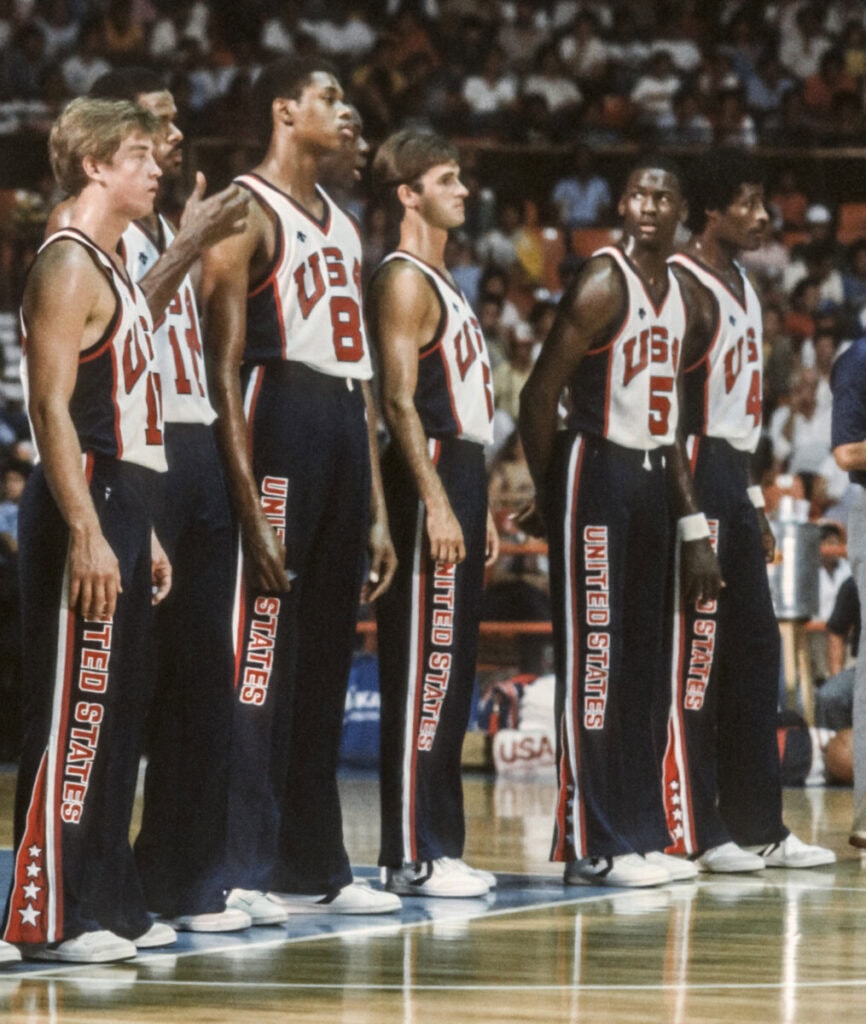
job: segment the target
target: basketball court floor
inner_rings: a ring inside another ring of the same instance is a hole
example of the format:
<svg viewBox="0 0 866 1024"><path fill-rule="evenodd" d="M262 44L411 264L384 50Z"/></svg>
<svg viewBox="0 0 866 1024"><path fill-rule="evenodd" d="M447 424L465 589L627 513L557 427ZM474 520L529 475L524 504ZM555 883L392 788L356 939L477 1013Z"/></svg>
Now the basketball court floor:
<svg viewBox="0 0 866 1024"><path fill-rule="evenodd" d="M771 870L748 876L701 875L696 882L638 891L562 886L560 868L546 862L555 789L552 781L502 780L471 774L466 780L469 839L466 860L500 874L497 893L481 900L405 900L402 914L378 917L292 916L288 925L222 936L182 936L171 950L151 952L123 965L74 967L32 963L0 969L0 1020L11 1024L168 1021L186 1024L261 1024L274 1020L323 1024L506 1024L512 1022L587 1024L615 1022L698 1024L702 1022L858 1022L866 1018L866 871L847 841L852 799L850 790L822 788L786 792L787 823L804 839L832 846L839 858L836 866L808 871ZM378 838L378 787L374 775L353 774L342 779L347 844L359 875L374 877ZM0 883L5 894L11 866L11 797L15 774L0 771Z"/></svg>

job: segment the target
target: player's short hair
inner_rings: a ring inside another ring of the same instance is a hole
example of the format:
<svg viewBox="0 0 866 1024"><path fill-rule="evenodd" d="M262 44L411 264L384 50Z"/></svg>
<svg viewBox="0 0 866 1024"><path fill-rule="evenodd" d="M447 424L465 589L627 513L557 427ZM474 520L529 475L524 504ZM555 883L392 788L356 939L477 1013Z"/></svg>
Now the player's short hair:
<svg viewBox="0 0 866 1024"><path fill-rule="evenodd" d="M83 159L88 156L100 162L109 162L127 136L135 130L153 136L159 132L160 124L157 118L129 100L116 101L83 97L70 102L54 123L49 138L49 157L57 183L70 195L77 195L89 181L83 167Z"/></svg>
<svg viewBox="0 0 866 1024"><path fill-rule="evenodd" d="M311 81L314 74L320 72L331 74L335 79L339 78L336 68L326 59L314 56L280 58L266 65L256 79L252 87L251 98L253 117L253 127L260 142L266 142L272 131L272 108L274 100L279 98L299 100L305 88Z"/></svg>
<svg viewBox="0 0 866 1024"><path fill-rule="evenodd" d="M110 100L128 100L134 102L143 94L166 91L167 85L161 76L151 69L142 67L125 67L111 70L97 78L88 92L88 97Z"/></svg>
<svg viewBox="0 0 866 1024"><path fill-rule="evenodd" d="M684 172L680 164L671 158L663 154L651 151L643 154L634 164L629 167L623 186L625 188L630 178L637 172L648 170L660 170L676 179L681 193L685 196L686 185Z"/></svg>
<svg viewBox="0 0 866 1024"><path fill-rule="evenodd" d="M688 227L698 234L706 228L708 211L724 212L732 203L744 185L763 185L765 181L765 169L760 160L743 150L723 148L712 152L699 162L689 180L689 212Z"/></svg>
<svg viewBox="0 0 866 1024"><path fill-rule="evenodd" d="M440 164L459 161L458 149L447 139L433 132L413 129L404 129L389 136L379 148L372 166L372 180L374 189L383 195L403 184L416 186L420 178L431 168Z"/></svg>

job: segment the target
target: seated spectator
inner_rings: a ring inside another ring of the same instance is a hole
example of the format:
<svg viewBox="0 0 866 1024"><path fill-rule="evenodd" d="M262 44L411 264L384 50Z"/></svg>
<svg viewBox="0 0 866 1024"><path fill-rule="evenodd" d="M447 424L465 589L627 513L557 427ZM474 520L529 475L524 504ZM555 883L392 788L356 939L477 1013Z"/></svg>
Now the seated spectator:
<svg viewBox="0 0 866 1024"><path fill-rule="evenodd" d="M784 470L803 479L806 499L810 499L812 478L819 474L824 461L831 450L830 417L829 410L820 410L817 401L819 375L815 369L801 369L793 384L790 408L780 407L771 421L770 430L778 473Z"/></svg>
<svg viewBox="0 0 866 1024"><path fill-rule="evenodd" d="M808 279L817 285L818 293L818 305L829 304L840 309L844 303L844 285L841 272L836 268L835 261L836 246L827 242L813 242L799 248L799 257L787 266L783 279L784 289L791 291L802 279Z"/></svg>
<svg viewBox="0 0 866 1024"><path fill-rule="evenodd" d="M375 137L382 137L388 134L402 94L407 84L406 77L399 67L396 42L392 33L385 33L377 40L369 54L355 66L350 77L352 91L368 132Z"/></svg>
<svg viewBox="0 0 866 1024"><path fill-rule="evenodd" d="M837 50L829 50L821 56L818 72L807 77L803 84L803 100L810 113L819 117L824 117L830 114L835 99L840 95L845 93L857 95L857 80L846 72L842 54Z"/></svg>
<svg viewBox="0 0 866 1024"><path fill-rule="evenodd" d="M850 575L841 585L831 613L826 622L828 677L815 693L815 722L817 726L838 731L851 728L852 722L854 679L854 666L848 664L849 658L857 658L860 635L860 606L856 583Z"/></svg>
<svg viewBox="0 0 866 1024"><path fill-rule="evenodd" d="M715 141L718 146L753 147L757 142L757 133L754 120L746 110L742 88L720 92L715 124Z"/></svg>
<svg viewBox="0 0 866 1024"><path fill-rule="evenodd" d="M293 3L276 4L272 11L272 15L264 21L260 37L260 48L264 59L269 60L292 55L296 52L296 37L299 32L300 10L300 5Z"/></svg>
<svg viewBox="0 0 866 1024"><path fill-rule="evenodd" d="M42 31L45 42L45 52L47 60L53 60L61 58L74 49L79 36L79 19L74 12L70 0L47 0L47 2L39 6L32 20Z"/></svg>
<svg viewBox="0 0 866 1024"><path fill-rule="evenodd" d="M824 32L823 25L823 12L821 6L815 3L805 3L797 9L795 19L790 31L783 32L781 36L779 54L783 66L796 78L802 82L819 71L821 58L833 45Z"/></svg>
<svg viewBox="0 0 866 1024"><path fill-rule="evenodd" d="M799 280L791 292L790 299L790 307L785 315L785 331L791 338L792 342L798 350L805 340L813 335L815 330L815 318L820 301L819 282L807 277Z"/></svg>
<svg viewBox="0 0 866 1024"><path fill-rule="evenodd" d="M571 28L562 34L557 45L557 51L564 67L578 82L588 85L602 78L607 69L607 46L599 36L596 19L590 11L582 11L576 18Z"/></svg>
<svg viewBox="0 0 866 1024"><path fill-rule="evenodd" d="M135 63L145 56L146 49L146 38L144 26L133 14L133 0L109 0L104 12L102 21L105 56L112 64Z"/></svg>
<svg viewBox="0 0 866 1024"><path fill-rule="evenodd" d="M862 3L858 0L854 0L855 6L859 9L860 19L853 18L846 23L841 38L840 47L842 54L846 73L852 78L861 83L866 79L866 25L863 20L863 10Z"/></svg>
<svg viewBox="0 0 866 1024"><path fill-rule="evenodd" d="M473 309L477 309L480 295L479 290L484 268L477 257L471 237L464 232L456 232L451 235L446 245L446 264L455 282Z"/></svg>
<svg viewBox="0 0 866 1024"><path fill-rule="evenodd" d="M376 33L365 17L361 4L346 0L330 0L328 7L329 16L319 21L306 21L301 24L305 32L313 36L320 51L335 60L359 58L371 50L376 40Z"/></svg>
<svg viewBox="0 0 866 1024"><path fill-rule="evenodd" d="M507 413L516 424L518 418L520 394L532 370L535 355L536 339L531 326L526 323L520 323L512 330L506 353L506 359L493 370L493 390L496 407Z"/></svg>
<svg viewBox="0 0 866 1024"><path fill-rule="evenodd" d="M630 100L636 111L639 123L645 127L656 129L667 129L674 123L673 99L682 86L682 80L676 70L670 55L665 51L658 51L649 58L645 71L638 79L630 95Z"/></svg>
<svg viewBox="0 0 866 1024"><path fill-rule="evenodd" d="M790 262L790 251L784 240L782 220L771 203L769 209L771 218L766 230L765 242L759 249L743 253L741 259L751 276L763 301L780 301L785 298L783 285L784 277Z"/></svg>
<svg viewBox="0 0 866 1024"><path fill-rule="evenodd" d="M503 51L497 46L492 46L484 61L481 74L471 74L463 81L462 96L468 108L470 130L490 136L500 134L505 127L507 115L515 108L518 84L514 75L507 70Z"/></svg>
<svg viewBox="0 0 866 1024"><path fill-rule="evenodd" d="M518 0L515 4L513 18L500 26L496 38L496 42L502 50L509 67L519 74L528 73L532 67L540 50L548 44L550 36L548 30L537 18L536 4L526 0Z"/></svg>
<svg viewBox="0 0 866 1024"><path fill-rule="evenodd" d="M691 87L685 86L675 94L673 101L674 118L672 124L657 133L660 144L676 146L705 145L713 141L714 129L711 121L702 111L697 94Z"/></svg>
<svg viewBox="0 0 866 1024"><path fill-rule="evenodd" d="M502 296L491 292L485 293L482 288L477 306L479 321L488 349L492 368L495 372L498 367L506 362L510 342L512 335L512 329L503 322L503 308L504 304Z"/></svg>
<svg viewBox="0 0 866 1024"><path fill-rule="evenodd" d="M560 223L569 234L576 228L599 225L605 223L611 211L612 203L612 194L606 178L593 170L592 152L588 146L579 145L574 148L572 173L555 182L551 196L551 201L558 211Z"/></svg>
<svg viewBox="0 0 866 1024"><path fill-rule="evenodd" d="M559 133L558 125L565 119L573 119L576 115L583 96L574 81L565 74L555 48L549 46L542 49L533 63L531 71L523 81L521 91L523 96L536 96L542 98L544 105L544 116L549 127L546 133L551 137L556 137Z"/></svg>
<svg viewBox="0 0 866 1024"><path fill-rule="evenodd" d="M523 219L519 202L507 200L501 203L498 212L496 225L491 229L483 233L476 243L476 251L482 263L509 272L518 265L517 238Z"/></svg>
<svg viewBox="0 0 866 1024"><path fill-rule="evenodd" d="M771 190L769 201L782 218L783 228L787 230L799 230L806 227L806 216L809 205L807 196L800 187L795 170L791 167L783 167L779 173L778 181Z"/></svg>
<svg viewBox="0 0 866 1024"><path fill-rule="evenodd" d="M13 37L13 41L0 55L0 99L37 99L41 91L41 76L48 63L44 36L40 28L33 23L25 23L18 28Z"/></svg>
<svg viewBox="0 0 866 1024"><path fill-rule="evenodd" d="M844 531L839 523L828 520L820 524L819 533L821 546L819 576L819 606L817 618L826 623L832 616L840 589L846 580L851 578L851 569L848 560L841 552L845 545ZM838 671L838 663L834 660L832 671Z"/></svg>
<svg viewBox="0 0 866 1024"><path fill-rule="evenodd" d="M779 305L772 303L764 303L762 310L764 358L764 378L765 421L767 423L783 397L789 393L791 380L800 368L798 351L793 344L791 338L785 333L782 309Z"/></svg>
<svg viewBox="0 0 866 1024"><path fill-rule="evenodd" d="M848 251L846 268L842 273L844 302L847 311L851 314L853 318L857 318L866 304L866 238L860 238L851 244Z"/></svg>
<svg viewBox="0 0 866 1024"><path fill-rule="evenodd" d="M148 44L148 51L152 59L163 65L178 65L180 61L179 54L184 40L192 40L200 52L206 52L208 45L207 27L209 16L208 6L201 0L176 0L164 9L153 24ZM293 5L283 5L287 8Z"/></svg>
<svg viewBox="0 0 866 1024"><path fill-rule="evenodd" d="M81 25L79 41L76 50L63 59L61 66L65 80L72 95L86 95L95 81L104 74L111 70L111 64L101 55L104 47L101 18L90 15Z"/></svg>
<svg viewBox="0 0 866 1024"><path fill-rule="evenodd" d="M771 49L760 58L753 73L745 78L745 101L747 109L756 117L760 126L770 128L774 120L778 118L785 95L794 87L794 80L785 72L775 49Z"/></svg>
<svg viewBox="0 0 866 1024"><path fill-rule="evenodd" d="M814 203L807 208L806 215L806 229L808 233L807 239L794 245L791 253L792 261L802 260L809 247L814 244L827 245L831 247L833 251L835 264L840 267L844 264L845 254L844 246L839 243L836 237L836 222L831 210L825 203Z"/></svg>

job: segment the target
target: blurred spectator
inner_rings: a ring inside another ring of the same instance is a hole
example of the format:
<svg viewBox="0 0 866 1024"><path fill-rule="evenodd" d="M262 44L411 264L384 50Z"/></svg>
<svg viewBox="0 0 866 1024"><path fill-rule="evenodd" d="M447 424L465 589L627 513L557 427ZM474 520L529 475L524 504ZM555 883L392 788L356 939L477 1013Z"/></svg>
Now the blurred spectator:
<svg viewBox="0 0 866 1024"><path fill-rule="evenodd" d="M777 304L765 303L762 309L764 362L764 376L765 422L768 422L783 396L788 395L791 380L800 367L799 355L790 338L784 331L784 326L782 310Z"/></svg>
<svg viewBox="0 0 866 1024"><path fill-rule="evenodd" d="M209 17L208 5L200 0L177 0L168 6L155 21L150 36L148 48L151 57L158 62L166 64L178 64L178 54L183 40L191 40L195 42L199 51L203 53L207 51L208 43L207 29Z"/></svg>
<svg viewBox="0 0 866 1024"><path fill-rule="evenodd" d="M811 280L818 286L818 304L831 304L838 309L844 305L844 286L841 273L835 266L836 248L830 241L814 241L799 247L798 258L792 261L786 269L783 280L785 289L791 291L804 277Z"/></svg>
<svg viewBox="0 0 866 1024"><path fill-rule="evenodd" d="M504 301L501 296L493 293L485 293L482 289L479 301L478 312L481 329L487 343L492 366L494 370L506 360L512 332L503 322L503 313Z"/></svg>
<svg viewBox="0 0 866 1024"><path fill-rule="evenodd" d="M783 280L790 262L790 250L784 239L783 223L774 206L770 205L771 219L767 227L764 244L756 250L743 253L741 258L744 265L750 273L762 298L784 299Z"/></svg>
<svg viewBox="0 0 866 1024"><path fill-rule="evenodd" d="M0 99L37 99L41 92L41 76L48 63L44 36L40 28L32 23L25 23L15 31L12 43L0 53Z"/></svg>
<svg viewBox="0 0 866 1024"><path fill-rule="evenodd" d="M658 51L649 59L644 72L638 79L631 92L630 99L636 110L639 123L648 128L661 129L669 128L674 124L673 99L682 85L681 77L677 73L669 53L665 51Z"/></svg>
<svg viewBox="0 0 866 1024"><path fill-rule="evenodd" d="M401 95L407 84L405 76L398 66L396 42L393 35L388 33L379 37L368 56L357 65L350 78L353 95L369 132L374 137L385 137L388 133Z"/></svg>
<svg viewBox="0 0 866 1024"><path fill-rule="evenodd" d="M517 80L506 68L504 55L501 49L493 45L484 60L481 74L469 74L463 84L462 95L469 111L469 124L471 132L496 135L503 129L506 117L514 108L517 97Z"/></svg>
<svg viewBox="0 0 866 1024"><path fill-rule="evenodd" d="M296 3L277 3L274 8L270 17L266 18L263 24L260 39L260 46L263 56L266 60L294 54L296 49L296 37L299 31L300 5Z"/></svg>
<svg viewBox="0 0 866 1024"><path fill-rule="evenodd" d="M819 376L817 371L813 368L799 370L794 383L790 408L777 410L771 422L771 435L778 472L785 471L800 476L804 483L806 499L810 499L812 478L819 473L824 459L831 453L830 410L819 410L817 399Z"/></svg>
<svg viewBox="0 0 866 1024"><path fill-rule="evenodd" d="M815 318L820 298L819 283L810 278L806 277L797 282L790 294L790 306L785 316L785 331L791 338L795 346L799 346L805 339L813 335L815 328Z"/></svg>
<svg viewBox="0 0 866 1024"><path fill-rule="evenodd" d="M376 41L376 33L363 15L362 5L351 0L331 0L328 4L328 17L318 21L306 20L299 23L301 30L314 38L319 51L337 60L353 57L357 58L369 52Z"/></svg>
<svg viewBox="0 0 866 1024"><path fill-rule="evenodd" d="M577 228L604 224L611 212L612 198L610 187L605 177L593 170L592 152L587 145L579 145L574 148L573 161L573 172L555 183L550 199L558 211L560 223L568 233Z"/></svg>
<svg viewBox="0 0 866 1024"><path fill-rule="evenodd" d="M473 309L478 309L480 283L483 273L483 267L477 258L472 240L466 232L458 232L451 235L446 246L446 264L455 282Z"/></svg>
<svg viewBox="0 0 866 1024"><path fill-rule="evenodd" d="M536 4L527 0L518 0L513 6L514 10L513 18L502 25L497 34L496 41L502 50L509 67L519 74L526 73L533 67L540 49L548 44L549 33L546 27L536 19Z"/></svg>
<svg viewBox="0 0 866 1024"><path fill-rule="evenodd" d="M837 522L827 521L820 525L819 537L822 548L820 554L819 583L819 609L817 618L826 623L832 615L839 591L845 580L851 578L851 569L848 560L841 552L845 545L844 531ZM829 550L830 545L834 545L837 550Z"/></svg>
<svg viewBox="0 0 866 1024"><path fill-rule="evenodd" d="M785 68L797 78L803 81L818 72L821 59L833 44L823 31L823 15L820 5L812 3L805 3L797 9L793 25L787 26L781 37L779 52L780 59Z"/></svg>
<svg viewBox="0 0 866 1024"><path fill-rule="evenodd" d="M602 77L606 71L608 54L606 45L598 34L596 18L590 11L582 11L576 18L570 30L562 34L557 45L557 51L564 67L574 78L583 83L590 83Z"/></svg>
<svg viewBox="0 0 866 1024"><path fill-rule="evenodd" d="M111 69L110 63L102 56L103 44L102 22L97 16L89 16L81 25L79 40L76 50L64 59L61 66L68 88L73 95L86 95L96 80Z"/></svg>
<svg viewBox="0 0 866 1024"><path fill-rule="evenodd" d="M718 146L751 147L757 144L757 133L754 121L750 114L746 111L742 89L724 90L719 96L718 109L715 122L715 141Z"/></svg>
<svg viewBox="0 0 866 1024"><path fill-rule="evenodd" d="M509 340L505 359L493 371L494 400L497 408L507 413L516 424L519 411L519 396L531 372L534 361L536 338L530 324L520 323L513 329Z"/></svg>
<svg viewBox="0 0 866 1024"><path fill-rule="evenodd" d="M476 249L478 256L484 264L509 272L518 264L517 235L521 227L522 219L520 205L517 201L506 200L501 203L498 212L496 225L477 240Z"/></svg>
<svg viewBox="0 0 866 1024"><path fill-rule="evenodd" d="M144 26L133 17L132 0L109 0L104 12L102 21L105 56L114 64L134 64L144 56L146 40Z"/></svg>
<svg viewBox="0 0 866 1024"><path fill-rule="evenodd" d="M798 230L806 227L806 215L809 204L807 197L800 187L795 170L790 167L784 167L780 170L777 184L771 189L770 202L782 218L783 227L788 230Z"/></svg>
<svg viewBox="0 0 866 1024"><path fill-rule="evenodd" d="M770 128L778 119L784 97L795 86L792 78L786 73L775 49L771 49L760 58L753 73L744 79L746 92L745 99L747 108L757 118L761 128Z"/></svg>
<svg viewBox="0 0 866 1024"><path fill-rule="evenodd" d="M32 20L42 31L45 42L45 55L50 60L62 57L75 46L79 33L79 20L74 14L69 0L43 0L38 6Z"/></svg>
<svg viewBox="0 0 866 1024"><path fill-rule="evenodd" d="M856 319L866 305L866 238L859 238L851 244L847 253L846 268L842 274L845 309Z"/></svg>
<svg viewBox="0 0 866 1024"><path fill-rule="evenodd" d="M807 77L803 84L803 97L805 105L813 115L822 116L828 115L833 108L834 99L844 93L857 95L857 80L846 72L842 54L837 50L829 50L822 55L818 72Z"/></svg>
<svg viewBox="0 0 866 1024"><path fill-rule="evenodd" d="M554 47L548 45L539 52L530 72L523 81L521 91L524 96L539 96L544 102L544 116L547 123L547 136L555 138L560 134L559 126L565 120L573 120L577 115L579 106L582 100L582 94L575 82L564 72L561 62Z"/></svg>
<svg viewBox="0 0 866 1024"><path fill-rule="evenodd" d="M866 15L866 11L862 4L862 0L855 0L856 5L860 10L861 20L853 19L847 22L842 33L840 46L843 58L846 73L862 85L866 74L866 24L863 19Z"/></svg>
<svg viewBox="0 0 866 1024"><path fill-rule="evenodd" d="M711 143L714 137L714 129L711 121L702 111L696 92L690 87L684 86L673 97L673 121L670 126L659 131L658 140L665 145L680 146L703 145Z"/></svg>
<svg viewBox="0 0 866 1024"><path fill-rule="evenodd" d="M18 509L26 481L32 467L30 463L13 459L4 466L2 473L2 489L0 489L0 541L8 550L17 551L18 539Z"/></svg>

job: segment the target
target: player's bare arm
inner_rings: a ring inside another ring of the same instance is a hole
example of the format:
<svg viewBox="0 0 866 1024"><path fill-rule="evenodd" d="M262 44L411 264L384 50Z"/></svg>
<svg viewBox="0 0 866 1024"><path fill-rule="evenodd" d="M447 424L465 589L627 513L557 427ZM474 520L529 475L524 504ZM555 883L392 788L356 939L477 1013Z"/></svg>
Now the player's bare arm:
<svg viewBox="0 0 866 1024"><path fill-rule="evenodd" d="M197 172L195 186L184 208L177 234L169 247L140 283L155 323L161 318L167 306L173 299L185 276L200 258L203 252L221 241L244 231L250 207L250 193L235 183L205 199L206 181L202 172Z"/></svg>
<svg viewBox="0 0 866 1024"><path fill-rule="evenodd" d="M438 298L420 270L407 262L395 260L384 266L372 280L368 304L368 315L379 354L382 373L382 401L385 420L412 475L427 511L427 531L432 560L458 563L464 560L466 553L463 534L434 465L428 454L427 439L414 402L418 376L418 354L421 347L434 338L441 316Z"/></svg>
<svg viewBox="0 0 866 1024"><path fill-rule="evenodd" d="M609 337L626 312L626 293L622 277L612 258L598 255L589 261L561 302L553 325L530 376L521 393L519 427L529 467L536 489L535 501L515 518L523 529L537 537L546 534L547 482L550 473L560 397L571 376L580 364L590 346Z"/></svg>
<svg viewBox="0 0 866 1024"><path fill-rule="evenodd" d="M681 356L677 381L680 409L685 408L683 373L703 358L715 333L718 312L712 297L690 272L678 266L673 266L672 270L680 285L687 313L685 334L682 340ZM694 602L716 600L723 585L718 561L708 537L681 543L681 591L685 604L691 606ZM666 460L670 499L675 518L679 519L701 513L680 423L675 441L666 454Z"/></svg>
<svg viewBox="0 0 866 1024"><path fill-rule="evenodd" d="M210 394L218 417L215 427L231 497L239 523L248 579L253 588L274 592L289 591L290 585L285 566L285 546L264 515L249 453L249 439L240 384L240 368L246 336L246 304L249 279L265 261L268 241L273 239L272 224L257 202L251 206L246 230L213 246L204 253L202 282L206 355L210 371Z"/></svg>
<svg viewBox="0 0 866 1024"><path fill-rule="evenodd" d="M116 299L105 277L82 247L71 241L57 241L40 254L28 278L22 303L26 325L29 375L29 413L46 480L70 533L69 564L69 605L87 619L113 615L122 588L118 560L102 532L83 471L81 447L68 409L77 378L79 352L98 341L114 314Z"/></svg>
<svg viewBox="0 0 866 1024"><path fill-rule="evenodd" d="M172 567L169 559L157 536L156 531L151 530L151 571L152 593L152 605L158 605L163 601L170 591L172 582Z"/></svg>
<svg viewBox="0 0 866 1024"><path fill-rule="evenodd" d="M369 566L367 579L362 587L362 602L373 602L390 587L397 565L397 558L391 536L383 487L376 429L377 413L370 382L364 380L361 385L365 400L368 436L370 449L371 483L370 523L368 541Z"/></svg>

